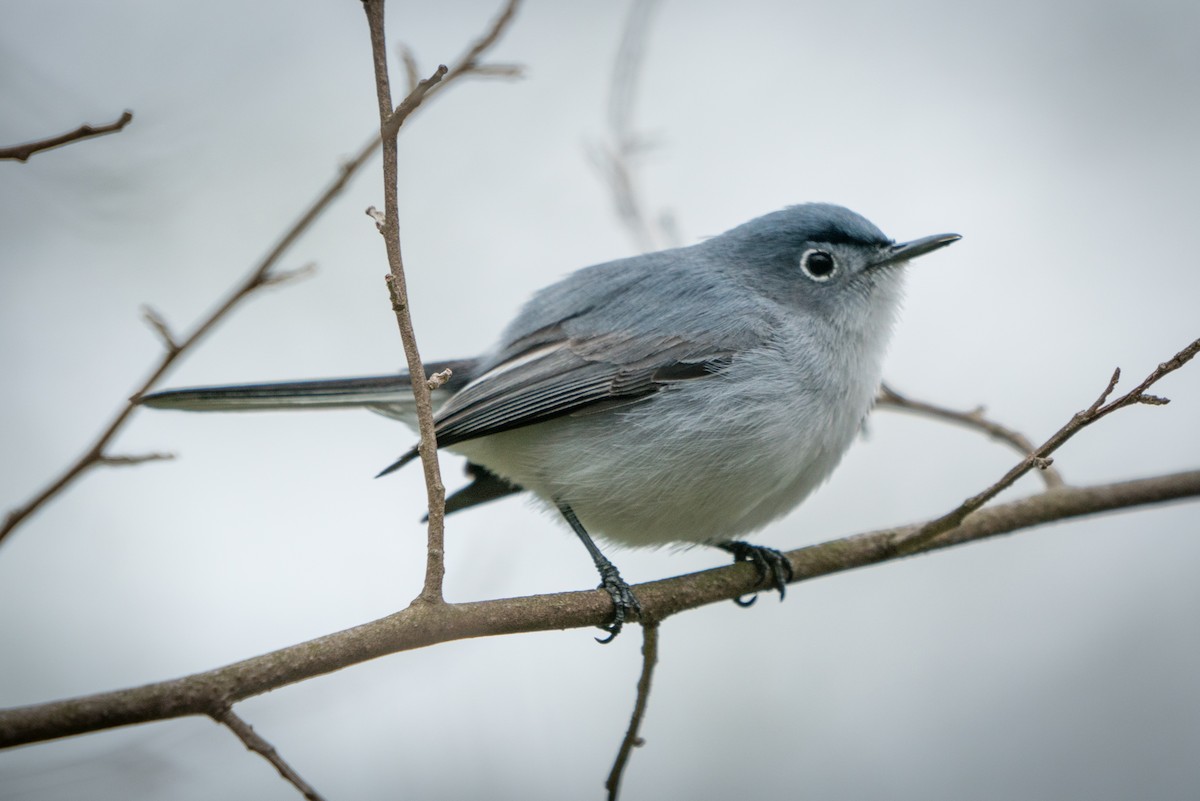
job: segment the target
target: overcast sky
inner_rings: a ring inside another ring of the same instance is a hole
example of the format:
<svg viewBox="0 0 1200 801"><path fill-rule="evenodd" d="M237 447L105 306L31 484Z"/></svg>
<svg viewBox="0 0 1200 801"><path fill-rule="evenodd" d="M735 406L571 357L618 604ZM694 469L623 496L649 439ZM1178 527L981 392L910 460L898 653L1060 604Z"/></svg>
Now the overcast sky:
<svg viewBox="0 0 1200 801"><path fill-rule="evenodd" d="M791 203L821 199L855 208L898 240L955 230L963 241L914 265L885 376L900 391L965 409L984 403L995 417L1041 441L1094 399L1118 364L1130 385L1200 334L1197 222L1200 218L1200 5L1189 1L721 3L665 1L653 19L635 121L654 143L638 173L650 209L672 213L687 244ZM1200 782L1200 654L1197 505L1182 504L1065 524L804 584L745 611L724 603L667 620L644 736L626 778L627 798L1021 799L1192 799ZM135 112L125 132L0 166L0 509L20 504L76 455L142 379L160 346L138 317L148 303L183 331L259 258L377 124L366 26L359 2L86 2L9 4L0 34L0 144L16 143ZM406 428L364 412L209 416L143 412L119 439L120 452L174 451L178 461L89 474L0 547L0 706L26 704L186 675L361 623L403 608L419 589L424 560L420 471L370 479L413 442ZM530 292L581 266L636 253L585 150L605 136L606 94L627 3L527 2L492 60L525 65L524 80L462 82L431 102L401 134L401 223L417 330L428 359L482 352ZM581 630L457 643L383 659L240 704L238 708L329 799L598 798L633 702L641 635L635 626L604 649ZM317 264L314 278L254 298L171 373L170 385L390 372L404 361L385 289L383 245L363 209L382 200L376 162L292 250L283 267ZM295 791L211 721L186 718L0 753L0 799L294 799ZM784 548L937 515L1000 477L1015 455L969 431L881 412L825 488L755 541ZM514 498L450 518L446 595L458 602L594 587L592 563L562 524ZM1069 482L1107 482L1200 466L1200 364L1161 382L1171 406L1126 409L1078 436L1057 458ZM454 57L494 14L496 2L393 3L388 38L411 45L425 73ZM718 551L611 551L626 578L638 583L724 563ZM460 462L444 459L448 487L460 486Z"/></svg>

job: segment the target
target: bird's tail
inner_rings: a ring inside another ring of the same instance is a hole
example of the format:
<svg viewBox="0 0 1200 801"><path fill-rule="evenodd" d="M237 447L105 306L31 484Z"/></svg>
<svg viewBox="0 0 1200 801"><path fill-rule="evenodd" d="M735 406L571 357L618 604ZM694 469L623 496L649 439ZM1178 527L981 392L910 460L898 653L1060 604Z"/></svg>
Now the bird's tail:
<svg viewBox="0 0 1200 801"><path fill-rule="evenodd" d="M137 403L154 408L193 411L254 411L362 407L409 423L414 417L414 403L409 374L392 375L237 385L203 386L162 391L140 397ZM426 364L426 368L430 375L450 368L452 375L434 395L448 395L469 381L475 365L474 359Z"/></svg>

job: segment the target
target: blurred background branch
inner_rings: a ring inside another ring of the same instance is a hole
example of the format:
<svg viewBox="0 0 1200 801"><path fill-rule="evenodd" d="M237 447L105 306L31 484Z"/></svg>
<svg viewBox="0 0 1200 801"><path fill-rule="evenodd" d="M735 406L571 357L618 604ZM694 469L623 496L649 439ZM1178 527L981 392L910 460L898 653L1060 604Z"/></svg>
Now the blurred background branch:
<svg viewBox="0 0 1200 801"><path fill-rule="evenodd" d="M0 160L14 160L25 162L36 153L83 140L121 131L134 119L131 111L125 111L117 120L110 124L97 126L85 124L74 130L60 135L15 146L0 147Z"/></svg>

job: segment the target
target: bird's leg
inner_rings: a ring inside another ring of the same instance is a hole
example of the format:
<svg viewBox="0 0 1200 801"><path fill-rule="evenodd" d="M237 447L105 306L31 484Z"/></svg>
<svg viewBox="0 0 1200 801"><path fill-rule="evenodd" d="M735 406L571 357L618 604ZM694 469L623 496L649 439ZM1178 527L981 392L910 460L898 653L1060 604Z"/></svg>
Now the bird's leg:
<svg viewBox="0 0 1200 801"><path fill-rule="evenodd" d="M790 561L783 553L775 549L739 541L730 541L714 545L734 555L734 563L745 561L753 564L756 570L759 585L766 585L770 573L770 584L779 592L781 602L785 596L786 584L794 577ZM752 595L747 601L737 597L734 602L743 607L752 606L758 595Z"/></svg>
<svg viewBox="0 0 1200 801"><path fill-rule="evenodd" d="M602 580L599 588L604 590L609 594L614 606L614 612L612 622L605 626L598 626L609 634L606 638L596 638L598 642L605 644L612 641L620 632L627 618L641 615L640 603L629 586L621 577L617 569L600 551L571 508L567 504L560 502L556 506L587 549L591 556Z"/></svg>

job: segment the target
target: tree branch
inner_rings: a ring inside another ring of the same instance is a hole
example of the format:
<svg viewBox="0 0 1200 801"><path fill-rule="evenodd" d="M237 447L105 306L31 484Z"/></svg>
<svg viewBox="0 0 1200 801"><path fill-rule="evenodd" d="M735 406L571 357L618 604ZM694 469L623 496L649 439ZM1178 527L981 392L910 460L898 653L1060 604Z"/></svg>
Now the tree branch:
<svg viewBox="0 0 1200 801"><path fill-rule="evenodd" d="M230 729L250 751L257 753L273 765L284 779L293 785L308 801L324 801L322 796L297 773L282 757L274 747L228 707L209 714L214 720Z"/></svg>
<svg viewBox="0 0 1200 801"><path fill-rule="evenodd" d="M45 139L14 146L0 147L0 159L6 159L26 162L33 154L82 140L121 131L133 120L133 113L127 110L114 122L106 125L96 126L85 124L73 131Z"/></svg>
<svg viewBox="0 0 1200 801"><path fill-rule="evenodd" d="M1165 405L1169 399L1145 394L1147 390L1163 377L1185 365L1200 351L1200 339L1196 339L1168 361L1161 364L1138 385L1124 395L1110 402L1106 402L1120 379L1120 368L1115 370L1105 389L1093 404L1083 411L1076 413L1071 420L994 484L982 492L967 499L954 510L922 526L919 530L899 536L895 544L900 550L916 549L953 528L1032 469L1046 465L1051 454L1081 430L1116 410L1135 404Z"/></svg>
<svg viewBox="0 0 1200 801"><path fill-rule="evenodd" d="M115 455L102 454L99 458L99 462L106 466L133 466L152 461L158 461L173 460L176 456L171 453L164 453L152 452L143 454Z"/></svg>
<svg viewBox="0 0 1200 801"><path fill-rule="evenodd" d="M587 154L609 189L618 219L638 249L644 251L680 245L673 221L667 211L660 214L658 230L652 225L646 215L645 204L638 189L636 160L650 149L650 143L644 135L636 131L633 122L646 38L650 29L650 20L658 4L658 0L636 0L630 6L615 62L609 89L608 119L610 142L587 146Z"/></svg>
<svg viewBox="0 0 1200 801"><path fill-rule="evenodd" d="M621 779L633 749L641 746L644 742L638 734L647 707L654 669L658 659L658 644L659 622L642 617L641 624L643 631L642 668L637 687L637 695L629 726L619 749L612 768L605 784L609 801L616 801L619 795Z"/></svg>
<svg viewBox="0 0 1200 801"><path fill-rule="evenodd" d="M196 714L207 715L214 708L388 654L466 638L598 626L611 616L611 599L602 589L459 604L418 604L378 620L216 669L178 679L84 697L0 711L0 748L132 724ZM1200 469L1150 478L1088 487L1064 487L978 511L956 528L920 545L910 553L928 552L1070 518L1200 496ZM638 585L635 589L647 619L661 620L680 612L737 597L759 589L753 566L743 563ZM901 558L896 542L921 529L923 524L912 524L839 539L787 552L797 582Z"/></svg>
<svg viewBox="0 0 1200 801"><path fill-rule="evenodd" d="M369 28L380 120L383 160L384 213L381 219L373 209L369 211L384 238L390 271L386 279L392 306L400 331L415 401L420 439L419 448L427 491L428 511L428 537L425 579L419 601L431 604L443 604L445 490L439 468L430 386L425 371L418 347L410 313L398 225L398 159L397 136L401 126L423 101L437 89L462 75L479 70L479 58L495 43L514 15L518 4L517 0L510 0L484 35L469 48L452 70L441 64L429 79L419 82L393 111L387 60L384 0L363 0Z"/></svg>
<svg viewBox="0 0 1200 801"><path fill-rule="evenodd" d="M88 448L56 478L23 505L11 510L0 529L0 544L26 519L92 467L105 464L104 450L124 425L136 407L139 398L153 388L174 364L232 311L242 301L257 291L275 282L277 277L272 270L286 252L343 190L351 178L363 165L374 151L377 142L373 139L370 144L362 148L353 159L342 166L337 176L280 238L265 257L249 271L243 279L235 285L207 316L202 319L182 341L176 339L161 315L146 306L142 313L164 342L165 351L146 378Z"/></svg>

